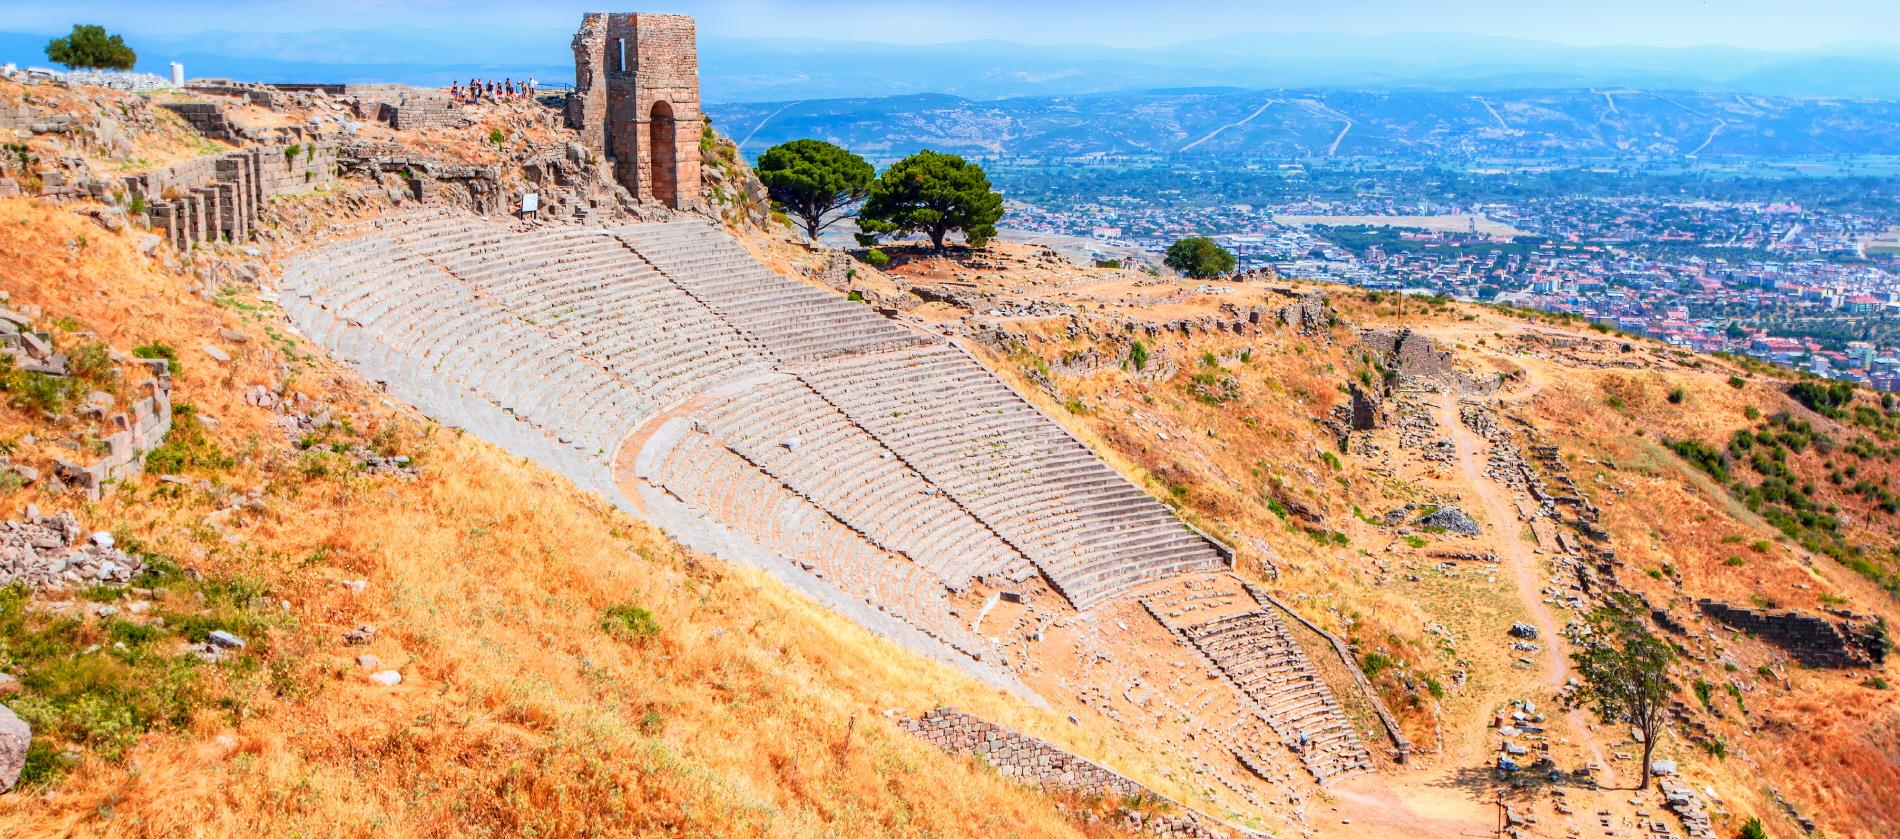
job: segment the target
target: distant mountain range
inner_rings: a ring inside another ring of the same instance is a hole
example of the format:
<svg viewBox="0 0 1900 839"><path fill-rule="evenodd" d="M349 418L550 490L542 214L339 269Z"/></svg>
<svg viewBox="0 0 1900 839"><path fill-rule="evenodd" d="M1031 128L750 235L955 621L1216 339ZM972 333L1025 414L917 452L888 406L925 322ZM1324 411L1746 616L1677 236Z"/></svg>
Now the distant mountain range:
<svg viewBox="0 0 1900 839"><path fill-rule="evenodd" d="M1900 100L1801 99L1727 93L1657 92L1605 88L1484 92L1188 89L981 101L940 95L718 105L707 108L716 125L752 156L778 142L803 137L822 138L884 160L925 147L976 156L1064 156L1112 154L1287 158L1374 157L1410 160L1777 157L1829 155L1900 155Z"/></svg>
<svg viewBox="0 0 1900 839"><path fill-rule="evenodd" d="M1423 33L1384 36L1241 34L1177 45L1137 49L1090 45L1038 46L998 40L920 46L831 41L730 39L701 34L702 89L707 102L759 102L937 93L980 99L1020 96L1062 96L1175 87L1312 88L1394 91L1482 92L1608 87L1806 97L1900 98L1900 45L1850 44L1815 50L1778 52L1735 48L1579 47L1516 39ZM571 81L570 22L541 28L457 28L450 13L440 28L387 27L278 34L208 31L186 37L125 33L141 55L141 69L164 74L170 61L183 61L189 75L272 81L381 81L436 85L473 76L535 77L546 82ZM0 61L40 65L49 33L0 33Z"/></svg>

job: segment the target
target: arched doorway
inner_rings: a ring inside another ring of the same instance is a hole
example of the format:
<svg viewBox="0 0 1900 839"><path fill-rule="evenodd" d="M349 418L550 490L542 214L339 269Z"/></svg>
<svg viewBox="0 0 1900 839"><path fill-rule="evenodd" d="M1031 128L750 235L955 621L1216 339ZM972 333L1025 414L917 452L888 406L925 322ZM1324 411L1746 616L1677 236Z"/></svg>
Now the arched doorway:
<svg viewBox="0 0 1900 839"><path fill-rule="evenodd" d="M676 210L680 204L677 187L678 176L677 167L676 140L677 126L672 107L665 100L653 104L648 125L648 144L651 187L653 198Z"/></svg>

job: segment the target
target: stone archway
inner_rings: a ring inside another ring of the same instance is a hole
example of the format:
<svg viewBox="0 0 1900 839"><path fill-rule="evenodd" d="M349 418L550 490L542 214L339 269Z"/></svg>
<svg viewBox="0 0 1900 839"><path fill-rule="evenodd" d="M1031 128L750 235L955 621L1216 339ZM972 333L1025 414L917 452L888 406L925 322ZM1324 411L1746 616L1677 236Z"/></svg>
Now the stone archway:
<svg viewBox="0 0 1900 839"><path fill-rule="evenodd" d="M667 101L657 101L652 107L648 124L648 138L647 149L649 153L651 194L653 198L671 208L678 209L681 203L678 193L678 157L676 149L677 125L672 106Z"/></svg>

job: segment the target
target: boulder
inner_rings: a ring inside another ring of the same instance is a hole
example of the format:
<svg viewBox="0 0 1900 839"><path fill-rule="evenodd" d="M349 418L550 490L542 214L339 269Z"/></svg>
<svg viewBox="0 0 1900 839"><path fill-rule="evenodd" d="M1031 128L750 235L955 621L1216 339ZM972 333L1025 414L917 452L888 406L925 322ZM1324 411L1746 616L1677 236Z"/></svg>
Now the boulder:
<svg viewBox="0 0 1900 839"><path fill-rule="evenodd" d="M10 792L17 783L24 766L31 739L31 728L26 722L20 719L6 706L0 704L0 793Z"/></svg>
<svg viewBox="0 0 1900 839"><path fill-rule="evenodd" d="M1416 520L1416 525L1442 528L1448 532L1469 536L1477 536L1481 532L1476 522L1461 510L1455 507L1443 507Z"/></svg>

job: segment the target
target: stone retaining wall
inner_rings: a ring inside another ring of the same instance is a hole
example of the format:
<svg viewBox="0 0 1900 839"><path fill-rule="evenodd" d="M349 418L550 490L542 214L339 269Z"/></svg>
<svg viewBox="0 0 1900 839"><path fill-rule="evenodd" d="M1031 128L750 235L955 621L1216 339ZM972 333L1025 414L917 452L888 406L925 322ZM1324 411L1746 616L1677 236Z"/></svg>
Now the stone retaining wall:
<svg viewBox="0 0 1900 839"><path fill-rule="evenodd" d="M438 96L408 96L389 107L390 125L397 130L412 130L428 127L463 127L470 121L462 106L446 97Z"/></svg>
<svg viewBox="0 0 1900 839"><path fill-rule="evenodd" d="M172 426L173 414L171 398L172 380L164 359L142 361L153 371L155 378L142 384L144 397L133 403L131 412L114 414L107 419L108 434L102 439L108 449L103 459L84 465L65 460L56 461L56 476L66 485L85 489L92 500L99 500L105 483L121 480L142 471L147 454L162 443Z"/></svg>
<svg viewBox="0 0 1900 839"><path fill-rule="evenodd" d="M306 191L332 183L335 179L337 147L312 142L283 147L265 146L230 152L220 156L193 159L124 179L125 190L143 200L147 224L178 249L187 249L196 243L216 240L247 241L253 236L262 204L270 197Z"/></svg>
<svg viewBox="0 0 1900 839"><path fill-rule="evenodd" d="M1836 623L1818 615L1792 611L1774 612L1742 608L1704 598L1696 603L1702 612L1715 620L1757 636L1786 650L1798 661L1807 666L1821 668L1875 667L1883 662L1889 645L1884 628L1875 623L1851 620Z"/></svg>
<svg viewBox="0 0 1900 839"><path fill-rule="evenodd" d="M220 103L161 103L160 107L178 114L191 124L194 129L208 138L218 140L231 141L236 139L236 135L224 113L225 106Z"/></svg>
<svg viewBox="0 0 1900 839"><path fill-rule="evenodd" d="M906 731L947 752L976 755L1007 776L1045 788L1092 795L1156 799L1166 802L1177 812L1164 814L1123 813L1133 827L1163 839L1216 839L1220 837L1265 837L1261 834L1228 825L1193 811L1120 774L1042 741L949 707L934 709L920 718L899 722Z"/></svg>

